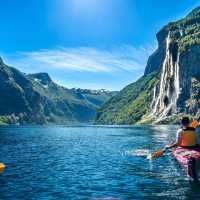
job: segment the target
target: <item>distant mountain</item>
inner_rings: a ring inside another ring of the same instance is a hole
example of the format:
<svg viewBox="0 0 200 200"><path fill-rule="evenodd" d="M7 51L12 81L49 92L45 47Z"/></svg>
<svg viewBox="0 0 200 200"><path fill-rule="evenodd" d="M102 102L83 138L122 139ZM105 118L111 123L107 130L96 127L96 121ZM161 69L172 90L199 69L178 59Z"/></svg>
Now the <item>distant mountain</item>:
<svg viewBox="0 0 200 200"><path fill-rule="evenodd" d="M27 75L12 67L10 67L3 63L2 59L0 59L0 123L14 123L25 124L29 123L40 124L54 123L58 124L85 123L92 123L96 114L96 110L106 102L111 97L117 93L104 90L94 90L74 89L70 89L60 86L53 82L47 73L40 73Z"/></svg>
<svg viewBox="0 0 200 200"><path fill-rule="evenodd" d="M113 97L99 109L96 119L96 124L123 124L146 123L174 123L178 121L181 116L186 114L200 119L200 35L200 6L191 12L188 16L178 21L170 23L164 27L157 33L158 47L156 51L149 57L145 71L144 76L134 83L126 87L115 96Z"/></svg>

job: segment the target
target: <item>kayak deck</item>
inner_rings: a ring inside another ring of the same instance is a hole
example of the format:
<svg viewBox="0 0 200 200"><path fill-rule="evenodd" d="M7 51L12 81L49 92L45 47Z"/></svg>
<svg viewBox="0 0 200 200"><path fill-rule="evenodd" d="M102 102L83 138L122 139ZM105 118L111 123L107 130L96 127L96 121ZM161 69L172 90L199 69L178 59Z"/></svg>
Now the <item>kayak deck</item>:
<svg viewBox="0 0 200 200"><path fill-rule="evenodd" d="M198 180L198 171L200 164L200 148L191 149L185 148L180 148L182 147L178 148L173 151L173 155L176 159L181 165L185 170L188 176L196 180Z"/></svg>

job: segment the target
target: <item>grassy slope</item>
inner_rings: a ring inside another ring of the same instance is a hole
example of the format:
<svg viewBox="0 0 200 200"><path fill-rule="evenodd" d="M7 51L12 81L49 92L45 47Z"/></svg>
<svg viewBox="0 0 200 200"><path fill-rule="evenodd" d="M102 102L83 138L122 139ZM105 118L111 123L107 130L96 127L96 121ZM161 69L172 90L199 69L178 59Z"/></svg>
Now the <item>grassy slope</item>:
<svg viewBox="0 0 200 200"><path fill-rule="evenodd" d="M133 124L140 120L141 120L142 116L146 114L149 110L151 101L152 99L153 89L157 80L157 78L155 74L151 74L149 75L141 78L137 81L134 83L127 86L114 97L109 100L101 109L99 109L97 114L96 121L97 124Z"/></svg>

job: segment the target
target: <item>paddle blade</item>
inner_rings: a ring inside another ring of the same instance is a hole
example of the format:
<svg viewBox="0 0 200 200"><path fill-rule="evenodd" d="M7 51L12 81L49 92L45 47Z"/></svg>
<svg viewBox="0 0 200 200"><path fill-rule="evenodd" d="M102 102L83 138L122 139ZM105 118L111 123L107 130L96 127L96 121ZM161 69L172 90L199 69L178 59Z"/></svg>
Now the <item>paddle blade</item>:
<svg viewBox="0 0 200 200"><path fill-rule="evenodd" d="M151 159L155 159L160 157L163 156L163 155L165 151L164 150L160 150L156 152L151 155Z"/></svg>
<svg viewBox="0 0 200 200"><path fill-rule="evenodd" d="M199 127L199 122L195 120L191 123L191 127L196 128L197 128L198 125Z"/></svg>

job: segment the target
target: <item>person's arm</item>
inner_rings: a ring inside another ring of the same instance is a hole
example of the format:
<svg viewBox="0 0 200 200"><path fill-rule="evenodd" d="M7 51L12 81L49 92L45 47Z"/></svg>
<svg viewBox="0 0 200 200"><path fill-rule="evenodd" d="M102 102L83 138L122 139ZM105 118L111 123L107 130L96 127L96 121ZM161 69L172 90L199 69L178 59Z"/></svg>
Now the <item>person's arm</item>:
<svg viewBox="0 0 200 200"><path fill-rule="evenodd" d="M176 141L173 143L165 146L166 149L170 149L176 147L180 144L181 136L181 130L178 130L176 136Z"/></svg>
<svg viewBox="0 0 200 200"><path fill-rule="evenodd" d="M178 144L176 142L169 145L166 145L165 147L166 149L170 149L178 146Z"/></svg>

